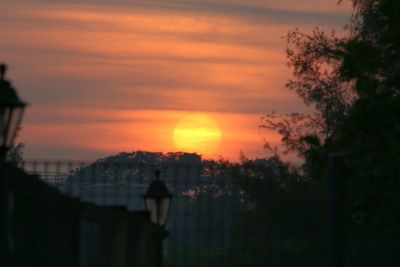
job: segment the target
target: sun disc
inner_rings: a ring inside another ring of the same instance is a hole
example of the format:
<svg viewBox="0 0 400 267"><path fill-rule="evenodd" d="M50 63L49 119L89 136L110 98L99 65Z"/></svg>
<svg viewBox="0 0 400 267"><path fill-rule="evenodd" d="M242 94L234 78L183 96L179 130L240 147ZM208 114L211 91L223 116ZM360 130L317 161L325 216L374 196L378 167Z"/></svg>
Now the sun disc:
<svg viewBox="0 0 400 267"><path fill-rule="evenodd" d="M194 153L211 156L216 151L219 145L221 138L221 132L216 122L210 117L204 114L192 114L184 117L178 122L174 129L173 136L173 140L176 147L179 151Z"/></svg>

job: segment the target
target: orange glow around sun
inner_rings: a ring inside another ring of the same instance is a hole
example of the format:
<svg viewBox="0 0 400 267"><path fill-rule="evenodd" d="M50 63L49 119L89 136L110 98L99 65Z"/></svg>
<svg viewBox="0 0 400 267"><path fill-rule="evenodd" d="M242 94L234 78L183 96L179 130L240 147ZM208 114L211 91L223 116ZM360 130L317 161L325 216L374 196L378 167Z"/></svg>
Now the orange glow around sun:
<svg viewBox="0 0 400 267"><path fill-rule="evenodd" d="M216 122L210 117L204 114L192 114L186 116L179 121L175 127L173 133L173 140L176 147L179 151L188 152L194 153L194 152L198 153L202 155L211 155L215 153L220 143L221 137L221 131Z"/></svg>

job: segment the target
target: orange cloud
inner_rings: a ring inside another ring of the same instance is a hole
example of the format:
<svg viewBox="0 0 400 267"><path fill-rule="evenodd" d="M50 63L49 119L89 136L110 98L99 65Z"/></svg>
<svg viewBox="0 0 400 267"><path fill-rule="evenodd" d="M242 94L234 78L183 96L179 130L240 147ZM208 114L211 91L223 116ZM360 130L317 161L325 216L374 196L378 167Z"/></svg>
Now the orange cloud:
<svg viewBox="0 0 400 267"><path fill-rule="evenodd" d="M57 110L47 109L39 110L35 112L53 112L52 117L48 117L47 120L37 121L33 123L25 123L20 138L26 142L29 156L34 157L29 150L29 144L44 145L42 146L61 145L75 149L85 149L99 151L104 154L110 154L122 151L144 150L168 152L177 151L173 142L173 132L179 120L193 112L183 111L166 110L162 112L158 110L119 110L83 109L61 109ZM257 127L261 119L253 114L215 113L205 113L216 121L222 133L221 143L213 157L221 156L231 160L238 160L240 151L253 155L256 149L258 157L265 154L262 149L263 141L261 133ZM272 134L267 137L270 142L275 143L279 140L276 135ZM66 118L70 121L63 122Z"/></svg>
<svg viewBox="0 0 400 267"><path fill-rule="evenodd" d="M33 158L53 157L64 158L63 154L79 157L81 151L94 151L91 155L102 155L139 149L166 152L175 150L172 140L172 132L176 123L185 115L194 112L202 112L214 118L222 129L222 141L216 154L233 160L237 160L240 150L251 156L264 156L263 141L257 126L263 113L275 110L280 112L305 110L303 103L292 93L283 88L291 72L285 66L285 40L281 38L288 30L300 25L302 29L310 30L317 21L324 27L336 24L345 13L330 11L335 6L325 1L316 0L290 1L241 1L215 0L175 2L132 1L132 4L115 1L114 5L89 4L86 0L76 1L73 6L66 1L57 0L50 3L46 1L7 3L7 8L0 10L0 35L4 37L0 45L0 57L11 65L10 74L22 97L32 104L27 113L20 139L27 143L26 156ZM279 141L277 134L266 133L268 140L274 143ZM79 151L75 154L67 151Z"/></svg>

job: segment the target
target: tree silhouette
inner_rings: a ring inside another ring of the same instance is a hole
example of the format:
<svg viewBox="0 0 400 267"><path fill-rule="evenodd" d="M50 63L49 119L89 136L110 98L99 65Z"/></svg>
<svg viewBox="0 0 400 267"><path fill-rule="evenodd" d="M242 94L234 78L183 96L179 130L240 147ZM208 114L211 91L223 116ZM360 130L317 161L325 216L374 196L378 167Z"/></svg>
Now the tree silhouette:
<svg viewBox="0 0 400 267"><path fill-rule="evenodd" d="M304 117L302 121L296 120L300 115L292 113L283 118L270 113L265 119L263 127L275 130L282 135L282 140L288 149L294 150L304 157L306 174L315 179L325 179L328 175L328 157L333 153L338 153L342 156L347 167L346 172L347 196L346 217L349 234L349 243L348 260L354 266L387 266L389 262L398 261L395 251L399 249L398 241L400 234L396 226L400 221L400 201L397 196L400 191L400 95L400 2L395 0L353 0L354 12L350 24L346 27L348 35L340 38L317 29L309 36L297 30L289 32L287 37L288 45L287 53L289 66L293 69L294 78L288 82L287 87L297 93L305 103L315 108L315 113Z"/></svg>

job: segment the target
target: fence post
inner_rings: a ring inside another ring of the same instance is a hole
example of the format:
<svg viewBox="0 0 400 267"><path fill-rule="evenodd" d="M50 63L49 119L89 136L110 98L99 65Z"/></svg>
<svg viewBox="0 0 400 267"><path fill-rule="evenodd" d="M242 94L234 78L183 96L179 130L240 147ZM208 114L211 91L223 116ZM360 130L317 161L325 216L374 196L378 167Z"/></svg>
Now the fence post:
<svg viewBox="0 0 400 267"><path fill-rule="evenodd" d="M344 267L344 206L345 182L344 181L345 177L343 156L338 154L331 154L329 158L330 172L330 203L331 215L330 248L330 266L335 267Z"/></svg>
<svg viewBox="0 0 400 267"><path fill-rule="evenodd" d="M7 189L8 189L8 185L6 182L6 168L4 163L0 161L0 261L6 266L12 265L10 259L11 251L9 245L9 241L7 235L9 225L8 224L8 213L9 201Z"/></svg>
<svg viewBox="0 0 400 267"><path fill-rule="evenodd" d="M128 228L127 221L128 212L125 206L115 206L111 208L116 211L113 216L115 220L113 224L113 237L111 251L111 266L127 266L127 226Z"/></svg>

